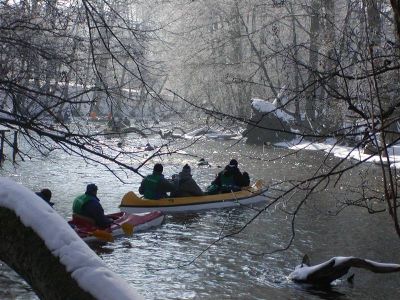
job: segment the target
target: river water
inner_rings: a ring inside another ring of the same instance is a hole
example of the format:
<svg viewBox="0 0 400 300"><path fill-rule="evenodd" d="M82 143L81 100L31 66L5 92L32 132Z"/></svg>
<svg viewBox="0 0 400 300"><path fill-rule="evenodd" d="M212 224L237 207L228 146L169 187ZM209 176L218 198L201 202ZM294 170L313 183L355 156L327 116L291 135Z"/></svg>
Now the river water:
<svg viewBox="0 0 400 300"><path fill-rule="evenodd" d="M400 240L395 234L387 213L371 214L359 208L348 208L335 217L332 213L336 203L349 197L350 188L342 182L335 187L330 187L314 193L295 219L296 236L290 249L272 254L259 255L285 247L291 238L291 216L285 212L291 208L291 203L302 198L300 192L288 196L282 204L274 205L238 234L233 237L225 239L210 247L219 237L239 229L255 215L255 210L248 208L240 208L180 216L168 216L164 225L148 232L136 234L129 238L121 238L110 244L93 246L94 250L110 268L130 283L147 299L400 299L400 274L377 274L364 270L350 270L355 276L353 286L345 280L335 281L330 290L311 289L288 281L287 276L301 261L302 256L307 253L315 265L334 256L356 256L384 262L400 263ZM288 150L278 148L247 145L241 142L233 146L233 142L221 141L200 141L186 151L188 155L173 155L162 158L166 177L178 172L185 163L191 164L193 176L204 189L217 173L232 157L238 159L240 168L249 172L252 178L260 178L272 184L281 181L287 182L271 189L272 195L278 195L281 188L290 188L290 181L307 177L317 170L323 161L325 166L335 164L338 160L321 152L303 152L288 156ZM116 212L123 194L130 190L137 191L141 178L131 173L118 173L125 182L119 180L102 166L71 156L59 151L55 151L46 157L34 157L16 166L6 163L0 171L0 175L10 177L35 191L48 186L53 192L54 208L66 219L70 218L73 198L84 191L86 184L93 182L99 186L98 195L106 212ZM27 284L0 261L0 299L38 299ZM369 184L374 185L379 179L373 180L379 173L379 166L369 165L357 169L342 178L343 182L357 186L360 181L357 175L365 171L369 172ZM124 139L124 146L147 142L128 136ZM212 166L196 166L200 157L207 159ZM119 143L116 138L107 143ZM161 142L156 139L149 142L156 144Z"/></svg>

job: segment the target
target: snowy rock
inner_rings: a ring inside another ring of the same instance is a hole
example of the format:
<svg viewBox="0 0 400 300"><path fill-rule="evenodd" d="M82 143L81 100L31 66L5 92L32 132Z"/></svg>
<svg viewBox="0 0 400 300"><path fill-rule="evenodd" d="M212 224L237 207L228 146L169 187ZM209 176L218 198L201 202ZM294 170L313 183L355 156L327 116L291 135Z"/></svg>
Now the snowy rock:
<svg viewBox="0 0 400 300"><path fill-rule="evenodd" d="M291 126L294 122L294 118L282 110L276 107L276 104L260 99L252 99L252 104L251 104L253 113L250 121L244 134L247 138L247 143L263 144L268 142L273 143L292 140L297 136L291 129Z"/></svg>

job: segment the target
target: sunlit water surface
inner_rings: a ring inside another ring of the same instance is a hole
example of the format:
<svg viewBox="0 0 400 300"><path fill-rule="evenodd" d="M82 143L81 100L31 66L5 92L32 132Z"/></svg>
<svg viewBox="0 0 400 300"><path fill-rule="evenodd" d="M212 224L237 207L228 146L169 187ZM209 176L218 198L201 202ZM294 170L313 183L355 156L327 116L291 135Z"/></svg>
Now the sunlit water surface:
<svg viewBox="0 0 400 300"><path fill-rule="evenodd" d="M345 279L336 281L330 290L315 290L289 282L287 276L301 260L306 252L314 263L319 263L334 256L357 256L382 261L400 263L400 243L394 232L387 213L372 215L360 209L350 208L334 218L326 214L333 200L345 197L346 192L340 184L336 189L332 189L315 194L296 219L296 236L293 244L288 250L269 255L256 255L285 247L291 238L290 219L281 206L273 206L244 229L241 233L212 245L220 236L240 229L256 212L248 208L241 208L178 216L168 216L164 225L159 228L127 238L121 238L110 244L92 246L95 251L109 267L134 286L147 299L400 299L400 274L376 274L363 270L350 270L356 273L354 284L350 286ZM47 158L34 158L14 166L7 163L0 171L0 175L10 177L35 191L45 186L52 190L56 209L66 220L70 217L73 198L84 191L86 184L93 182L99 186L98 195L106 212L115 212L124 193L131 190L137 192L141 178L131 173L118 173L125 182L124 184L103 167L60 152L55 152ZM169 156L163 159L166 177L178 172L184 163L190 163L194 177L204 189L218 171L233 157L238 159L240 168L249 172L253 179L260 178L270 182L300 178L311 175L325 156L320 152L305 152L283 158L279 158L288 150L271 147L265 148L240 143L231 148L232 142L214 141L200 141L186 152L195 156L181 155ZM0 264L0 299L38 299L28 285L5 265ZM137 138L127 136L123 148L138 143ZM200 157L206 158L212 167L196 166ZM357 184L356 176L352 173L346 180ZM379 170L377 166L368 166L375 175ZM336 163L337 159L329 158L326 163ZM119 140L110 140L107 142L116 144ZM151 140L156 144L161 144L160 140Z"/></svg>

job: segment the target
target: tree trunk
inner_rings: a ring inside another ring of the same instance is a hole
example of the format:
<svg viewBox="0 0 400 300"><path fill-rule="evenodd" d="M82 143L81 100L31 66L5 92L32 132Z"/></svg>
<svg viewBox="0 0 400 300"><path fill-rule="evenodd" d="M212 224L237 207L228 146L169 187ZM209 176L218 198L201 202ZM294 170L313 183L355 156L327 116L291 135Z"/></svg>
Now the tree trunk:
<svg viewBox="0 0 400 300"><path fill-rule="evenodd" d="M293 59L295 63L294 64L294 85L293 90L297 92L298 90L299 92L300 82L300 72L298 64L299 60L298 45L296 29L296 19L292 3L290 2L289 1L289 6L291 18L292 34L292 43L294 47ZM300 122L301 118L300 111L300 102L298 98L299 97L296 97L295 104L295 114L294 114L297 121L298 122Z"/></svg>
<svg viewBox="0 0 400 300"><path fill-rule="evenodd" d="M318 63L319 57L318 53L319 49L320 19L320 12L321 6L319 0L313 0L311 5L310 26L309 67L310 66L309 74L308 79L308 89L306 95L306 103L305 107L306 115L308 119L312 128L316 115L316 106L317 78L316 73L318 70Z"/></svg>
<svg viewBox="0 0 400 300"><path fill-rule="evenodd" d="M77 299L95 299L92 295L82 289L66 270L64 265L60 263L59 258L55 257L46 246L41 238L30 228L24 226L14 212L8 209L0 207L0 259L18 273L32 288L37 295L42 299L54 300Z"/></svg>
<svg viewBox="0 0 400 300"><path fill-rule="evenodd" d="M397 38L397 42L400 43L400 0L390 0L393 11L393 14L395 26L395 31Z"/></svg>
<svg viewBox="0 0 400 300"><path fill-rule="evenodd" d="M380 4L379 5L380 0L368 0L366 1L367 9L367 20L369 32L369 43L373 45L378 46L381 44L381 25L379 8Z"/></svg>

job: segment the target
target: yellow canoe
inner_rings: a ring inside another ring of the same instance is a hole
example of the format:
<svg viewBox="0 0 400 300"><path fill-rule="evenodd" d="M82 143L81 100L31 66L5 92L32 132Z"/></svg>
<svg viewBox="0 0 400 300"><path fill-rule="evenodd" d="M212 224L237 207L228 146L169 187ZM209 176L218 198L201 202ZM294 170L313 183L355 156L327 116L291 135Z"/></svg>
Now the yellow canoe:
<svg viewBox="0 0 400 300"><path fill-rule="evenodd" d="M138 197L134 192L130 191L123 196L120 206L120 210L129 213L140 213L154 211L160 211L166 213L180 213L193 212L212 209L236 207L243 205L249 205L265 203L268 189L261 180L257 180L254 185L242 189L241 191L211 195L185 197L173 198L167 198L156 200L151 200Z"/></svg>

